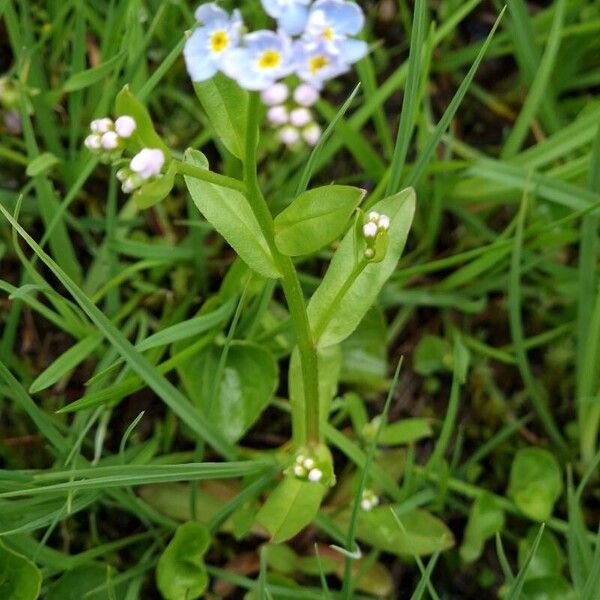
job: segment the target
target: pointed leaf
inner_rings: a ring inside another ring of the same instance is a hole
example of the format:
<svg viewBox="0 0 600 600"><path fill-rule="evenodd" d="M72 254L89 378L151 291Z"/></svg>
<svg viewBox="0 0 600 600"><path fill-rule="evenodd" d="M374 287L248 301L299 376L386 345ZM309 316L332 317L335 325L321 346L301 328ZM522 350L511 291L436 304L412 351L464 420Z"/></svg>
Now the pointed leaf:
<svg viewBox="0 0 600 600"><path fill-rule="evenodd" d="M263 276L270 278L279 278L280 274L258 222L245 196L240 192L203 181L190 176L185 176L186 184L194 202L202 214L227 241L243 260L253 269ZM202 153L189 149L185 155L185 161L208 170L208 161Z"/></svg>

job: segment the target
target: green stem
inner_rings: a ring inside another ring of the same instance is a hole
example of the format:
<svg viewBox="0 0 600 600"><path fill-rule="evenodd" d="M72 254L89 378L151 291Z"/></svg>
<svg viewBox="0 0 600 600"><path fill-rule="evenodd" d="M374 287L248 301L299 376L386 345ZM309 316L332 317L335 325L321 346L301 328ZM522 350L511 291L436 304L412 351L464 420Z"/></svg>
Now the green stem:
<svg viewBox="0 0 600 600"><path fill-rule="evenodd" d="M258 114L260 106L258 93L251 93L248 110L248 125L246 133L246 151L244 163L244 178L247 197L266 239L275 261L282 275L282 287L287 301L291 319L295 333L300 356L305 400L305 417L306 439L308 444L319 444L321 439L319 412L319 398L317 353L310 329L303 292L291 258L280 253L274 241L274 225L272 215L260 188L257 175L257 162L256 151L258 140Z"/></svg>
<svg viewBox="0 0 600 600"><path fill-rule="evenodd" d="M346 294L357 278L362 272L369 262L364 256L361 260L356 263L352 271L343 285L338 291L320 320L315 326L314 335L315 340L319 340L323 332L330 321L333 317L340 304L341 300Z"/></svg>
<svg viewBox="0 0 600 600"><path fill-rule="evenodd" d="M175 161L177 172L183 175L191 176L197 179L201 180L244 193L246 192L246 187L244 183L234 178L218 174L203 168L186 162Z"/></svg>

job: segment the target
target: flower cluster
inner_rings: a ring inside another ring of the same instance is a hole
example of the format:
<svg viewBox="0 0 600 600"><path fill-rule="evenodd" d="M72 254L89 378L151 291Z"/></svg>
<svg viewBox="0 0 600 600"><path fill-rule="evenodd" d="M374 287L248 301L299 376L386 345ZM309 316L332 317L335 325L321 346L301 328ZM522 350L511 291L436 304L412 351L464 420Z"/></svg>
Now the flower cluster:
<svg viewBox="0 0 600 600"><path fill-rule="evenodd" d="M321 481L323 477L323 472L317 465L316 460L303 454L298 454L295 459L295 463L292 468L293 474L299 479L305 480L316 483Z"/></svg>
<svg viewBox="0 0 600 600"><path fill-rule="evenodd" d="M114 121L107 117L93 120L90 124L91 134L86 137L84 141L85 146L93 153L97 155L106 162L111 162L119 157L125 146L125 140L131 137L136 128L136 122L131 116L123 115L118 118Z"/></svg>
<svg viewBox="0 0 600 600"><path fill-rule="evenodd" d="M262 92L261 97L263 102L267 107L267 119L272 126L277 128L279 140L287 146L295 146L301 139L310 146L316 145L321 135L321 127L314 121L314 117L310 108L319 98L319 91L306 82L297 86L291 95L288 85L282 82L277 82Z"/></svg>
<svg viewBox="0 0 600 600"><path fill-rule="evenodd" d="M240 13L236 10L231 15L214 3L203 4L194 13L199 24L187 41L183 52L188 71L193 81L205 81L220 71L238 82L241 87L251 90L265 90L281 79L293 74L319 90L325 82L349 70L351 64L361 59L367 52L366 42L354 38L362 29L364 24L364 14L356 3L346 0L317 0L313 3L309 0L262 0L263 7L268 14L277 20L278 31L262 30L243 34L244 26Z"/></svg>
<svg viewBox="0 0 600 600"><path fill-rule="evenodd" d="M382 234L388 231L390 226L390 218L375 211L371 211L368 215L368 220L363 226L363 233L367 246L364 253L366 258L371 259L376 256L376 246L378 238L380 238Z"/></svg>
<svg viewBox="0 0 600 600"><path fill-rule="evenodd" d="M367 512L372 510L374 508L379 504L379 498L372 490L368 489L363 489L360 505L362 509Z"/></svg>
<svg viewBox="0 0 600 600"><path fill-rule="evenodd" d="M127 167L120 169L117 173L117 177L122 183L122 191L126 193L132 193L148 181L160 175L163 166L165 162L165 157L162 150L154 148L144 148L133 157Z"/></svg>

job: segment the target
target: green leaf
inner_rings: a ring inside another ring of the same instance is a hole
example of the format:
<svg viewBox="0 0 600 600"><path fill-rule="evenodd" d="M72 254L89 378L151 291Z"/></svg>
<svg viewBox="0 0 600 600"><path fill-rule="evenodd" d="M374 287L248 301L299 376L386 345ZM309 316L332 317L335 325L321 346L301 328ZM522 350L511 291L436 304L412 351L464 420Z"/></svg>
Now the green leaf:
<svg viewBox="0 0 600 600"><path fill-rule="evenodd" d="M240 257L253 269L263 276L270 278L279 278L281 274L276 266L264 235L246 197L240 192L200 180L190 176L185 176L186 184L194 202L202 214L227 241ZM202 153L188 148L185 154L184 161L208 169L208 161Z"/></svg>
<svg viewBox="0 0 600 600"><path fill-rule="evenodd" d="M301 194L283 211L275 219L275 243L281 252L289 256L297 256L316 252L339 237L346 231L349 220L353 212L365 195L365 190L349 186L335 185L329 185L307 191Z"/></svg>
<svg viewBox="0 0 600 600"><path fill-rule="evenodd" d="M26 557L14 552L5 546L0 539L0 597L4 600L34 600L38 598L40 592L42 577L40 572L36 565Z"/></svg>
<svg viewBox="0 0 600 600"><path fill-rule="evenodd" d="M522 600L576 600L579 598L573 589L562 575L553 575L544 577L532 579L528 579L524 584L522 590Z"/></svg>
<svg viewBox="0 0 600 600"><path fill-rule="evenodd" d="M150 115L145 107L133 94L130 90L128 85L125 85L116 97L115 106L115 111L117 116L128 115L134 118L136 124L136 128L132 138L135 143L140 147L157 148L162 150L165 156L166 165L170 164L171 156L170 150L156 132Z"/></svg>
<svg viewBox="0 0 600 600"><path fill-rule="evenodd" d="M338 346L333 346L323 349L317 349L319 400L320 424L327 422L331 401L337 392L341 362L340 350ZM300 356L296 346L292 352L288 375L288 385L292 414L292 429L295 448L306 443L304 382L302 374Z"/></svg>
<svg viewBox="0 0 600 600"><path fill-rule="evenodd" d="M54 583L50 586L44 600L114 600L115 594L111 594L107 585L109 578L109 571L110 567L95 563L81 565L67 571ZM99 587L103 588L93 593L91 591ZM125 594L119 593L116 597L122 598Z"/></svg>
<svg viewBox="0 0 600 600"><path fill-rule="evenodd" d="M362 385L372 386L377 389L387 389L386 377L387 373L387 329L382 311L377 307L373 307L365 316L356 329L342 344L342 367L340 381Z"/></svg>
<svg viewBox="0 0 600 600"><path fill-rule="evenodd" d="M219 139L232 154L242 160L245 155L245 148L246 130L249 96L247 92L239 87L235 81L220 73L210 79L203 82L194 82L194 89L208 117L210 123Z"/></svg>
<svg viewBox="0 0 600 600"><path fill-rule="evenodd" d="M173 538L159 559L156 572L157 585L165 600L193 600L202 596L208 586L209 580L204 563L203 558L211 543L210 534L206 527L196 522L188 522L178 527Z"/></svg>
<svg viewBox="0 0 600 600"><path fill-rule="evenodd" d="M256 519L258 523L265 527L271 536L271 543L279 543L290 539L311 523L316 516L325 493L326 487L320 483L309 482L300 480L292 476L286 476L272 492L258 513Z"/></svg>
<svg viewBox="0 0 600 600"><path fill-rule="evenodd" d="M108 60L92 68L76 73L65 82L63 89L66 92L72 92L86 88L108 77L114 69L116 71L120 68L121 62L127 54L124 51L117 54Z"/></svg>
<svg viewBox="0 0 600 600"><path fill-rule="evenodd" d="M381 432L379 439L379 444L393 446L403 445L415 442L421 439L431 437L433 433L429 420L422 418L407 418L385 426Z"/></svg>
<svg viewBox="0 0 600 600"><path fill-rule="evenodd" d="M355 268L355 252L354 231L350 230L343 239L331 262L328 270L321 284L312 297L308 306L308 314L312 332L320 348L339 343L348 337L356 328L375 301L384 284L394 271L404 248L415 210L415 193L412 188L408 188L379 202L372 209L390 217L389 246L383 262L369 264L353 279Z"/></svg>
<svg viewBox="0 0 600 600"><path fill-rule="evenodd" d="M175 163L171 163L166 173L146 183L133 193L133 197L138 207L142 209L148 208L158 203L168 196L174 186L177 169Z"/></svg>
<svg viewBox="0 0 600 600"><path fill-rule="evenodd" d="M50 152L45 152L33 159L27 166L26 171L27 176L32 177L39 175L47 171L52 167L60 162L60 159Z"/></svg>
<svg viewBox="0 0 600 600"><path fill-rule="evenodd" d="M30 387L29 392L33 394L48 388L54 384L78 365L89 357L100 344L104 338L100 333L96 333L84 338L70 348L59 357L33 381Z"/></svg>
<svg viewBox="0 0 600 600"><path fill-rule="evenodd" d="M518 451L512 463L508 490L508 494L523 513L532 519L542 521L549 519L553 512L555 502L560 497L563 486L560 467L553 455L548 451L537 448L525 448Z"/></svg>
<svg viewBox="0 0 600 600"><path fill-rule="evenodd" d="M471 506L462 544L460 548L460 555L463 561L467 563L473 562L481 556L484 546L486 540L492 537L503 528L505 520L504 515L504 511L499 507L495 498L490 494L486 492L479 496Z"/></svg>
<svg viewBox="0 0 600 600"><path fill-rule="evenodd" d="M212 346L180 366L178 370L188 393L195 401L201 411L206 414L211 423L231 442L239 440L258 419L267 406L278 385L278 371L277 364L271 352L265 348L250 342L234 341L229 347L218 387L215 387L215 373L219 372L221 356L224 350L217 346Z"/></svg>
<svg viewBox="0 0 600 600"><path fill-rule="evenodd" d="M527 572L526 579L532 579L554 575L561 575L565 562L565 556L554 534L546 529L542 534L537 551L530 561L529 567ZM528 529L526 537L519 542L518 553L518 562L519 568L522 568L538 534L538 530L535 526Z"/></svg>
<svg viewBox="0 0 600 600"><path fill-rule="evenodd" d="M419 341L414 351L413 358L413 363L415 372L421 375L426 376L432 375L438 372L452 371L452 350L448 342L439 336L429 335L424 335Z"/></svg>
<svg viewBox="0 0 600 600"><path fill-rule="evenodd" d="M383 551L406 557L429 555L452 547L454 543L454 538L452 533L443 522L425 510L417 509L403 514L396 517L390 506L380 506L368 512L361 511L358 519L356 535L359 540ZM345 530L350 518L350 511L345 511L334 519Z"/></svg>

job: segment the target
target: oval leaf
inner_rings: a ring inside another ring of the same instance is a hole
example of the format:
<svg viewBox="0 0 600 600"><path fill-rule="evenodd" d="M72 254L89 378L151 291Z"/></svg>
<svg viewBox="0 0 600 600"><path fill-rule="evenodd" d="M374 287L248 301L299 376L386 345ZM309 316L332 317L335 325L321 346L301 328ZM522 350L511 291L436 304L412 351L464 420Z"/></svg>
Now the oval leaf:
<svg viewBox="0 0 600 600"><path fill-rule="evenodd" d="M208 117L209 122L215 131L216 135L232 154L242 160L245 154L245 144L249 93L239 87L235 81L218 72L218 74L206 81L194 83L194 89Z"/></svg>
<svg viewBox="0 0 600 600"><path fill-rule="evenodd" d="M299 196L283 211L275 219L275 241L278 248L282 253L291 256L298 256L315 252L338 238L346 231L349 219L365 194L365 190L349 186L337 185L328 185L304 192Z"/></svg>
<svg viewBox="0 0 600 600"><path fill-rule="evenodd" d="M460 548L460 555L463 561L467 563L473 562L481 556L484 547L485 541L503 529L504 523L504 511L499 507L495 498L490 493L483 493L472 505L469 514L467 525L465 530L463 542Z"/></svg>
<svg viewBox="0 0 600 600"><path fill-rule="evenodd" d="M278 371L277 364L271 352L263 347L249 342L233 342L230 346L219 384L215 387L215 374L218 370L223 348L214 346L199 354L179 368L180 375L189 394L218 430L231 442L239 440L258 419L267 406L278 384Z"/></svg>
<svg viewBox="0 0 600 600"><path fill-rule="evenodd" d="M194 202L202 214L227 241L242 259L253 269L261 275L270 278L278 278L280 275L259 224L245 196L240 192L203 181L190 176L185 176L186 184ZM208 170L208 161L202 153L194 150L187 150L185 156L185 161Z"/></svg>
<svg viewBox="0 0 600 600"><path fill-rule="evenodd" d="M318 511L326 490L325 486L320 483L311 482L299 480L292 476L286 476L274 490L258 513L256 519L258 523L265 527L272 537L271 543L280 543L293 537L312 522Z"/></svg>
<svg viewBox="0 0 600 600"><path fill-rule="evenodd" d="M452 533L443 522L425 510L417 509L403 514L397 517L393 514L390 506L380 506L368 512L360 511L357 527L357 539L381 550L405 557L429 555L452 547L454 543L454 538ZM345 530L349 523L350 515L349 511L345 511L336 517L336 521Z"/></svg>
<svg viewBox="0 0 600 600"><path fill-rule="evenodd" d="M158 587L165 600L193 600L202 596L208 585L209 581L203 558L210 545L210 535L206 527L196 522L188 522L177 528L175 535L159 559L156 572L156 579Z"/></svg>
<svg viewBox="0 0 600 600"><path fill-rule="evenodd" d="M321 284L312 297L308 306L308 312L311 328L319 346L324 347L339 343L348 337L356 328L364 316L374 303L379 292L396 267L403 250L413 218L415 207L415 193L411 187L377 203L372 209L390 217L389 244L385 257L381 262L368 264L351 284L349 282L355 267L355 235L353 230L349 231L343 239L331 262L328 270Z"/></svg>
<svg viewBox="0 0 600 600"><path fill-rule="evenodd" d="M545 521L552 515L555 503L561 495L563 485L560 467L553 455L548 451L538 448L525 448L517 451L511 467L508 494L523 513L534 520Z"/></svg>
<svg viewBox="0 0 600 600"><path fill-rule="evenodd" d="M40 571L34 563L27 558L7 548L1 540L0 543L0 598L10 600L35 600L39 596L42 578Z"/></svg>
<svg viewBox="0 0 600 600"><path fill-rule="evenodd" d="M52 167L60 162L60 159L53 154L48 152L44 152L32 160L28 165L26 169L26 173L30 178L48 171Z"/></svg>

